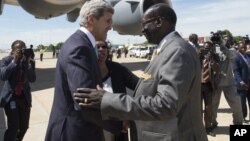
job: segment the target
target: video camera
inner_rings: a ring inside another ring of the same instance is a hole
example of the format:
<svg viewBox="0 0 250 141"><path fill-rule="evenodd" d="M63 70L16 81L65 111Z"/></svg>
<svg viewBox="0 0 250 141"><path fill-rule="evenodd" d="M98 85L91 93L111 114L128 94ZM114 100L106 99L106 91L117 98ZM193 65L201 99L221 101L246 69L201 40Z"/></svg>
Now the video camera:
<svg viewBox="0 0 250 141"><path fill-rule="evenodd" d="M244 38L243 36L243 39L245 43L246 44L250 44L250 40L247 34Z"/></svg>
<svg viewBox="0 0 250 141"><path fill-rule="evenodd" d="M205 56L206 55L210 52L211 54L212 51L211 50L207 48L204 48L200 50L200 52L201 56Z"/></svg>
<svg viewBox="0 0 250 141"><path fill-rule="evenodd" d="M220 40L222 40L223 32L219 30L218 31L214 33L215 32L211 32L211 36L210 39L213 43L214 44L219 44L223 41Z"/></svg>
<svg viewBox="0 0 250 141"><path fill-rule="evenodd" d="M219 58L218 54L215 52L210 48L204 48L200 50L200 59L202 60L206 58L210 60L213 60L215 62L219 62L220 59Z"/></svg>
<svg viewBox="0 0 250 141"><path fill-rule="evenodd" d="M32 48L28 48L27 50L27 48L23 48L22 50L21 48L21 52L23 56L27 57L31 57L35 54L34 53Z"/></svg>
<svg viewBox="0 0 250 141"><path fill-rule="evenodd" d="M209 57L207 56L212 57L213 57L214 53L215 54L212 50L213 49L207 48L204 48L200 49L200 57L203 61L203 59Z"/></svg>

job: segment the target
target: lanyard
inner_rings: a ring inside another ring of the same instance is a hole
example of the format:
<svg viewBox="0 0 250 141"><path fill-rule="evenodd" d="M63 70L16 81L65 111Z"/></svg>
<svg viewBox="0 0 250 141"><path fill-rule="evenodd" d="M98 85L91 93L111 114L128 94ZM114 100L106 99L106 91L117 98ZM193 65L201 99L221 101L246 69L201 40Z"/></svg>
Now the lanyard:
<svg viewBox="0 0 250 141"><path fill-rule="evenodd" d="M250 70L250 64L248 60L250 59L246 58L247 56L246 57L241 53L239 53L242 58L247 65Z"/></svg>

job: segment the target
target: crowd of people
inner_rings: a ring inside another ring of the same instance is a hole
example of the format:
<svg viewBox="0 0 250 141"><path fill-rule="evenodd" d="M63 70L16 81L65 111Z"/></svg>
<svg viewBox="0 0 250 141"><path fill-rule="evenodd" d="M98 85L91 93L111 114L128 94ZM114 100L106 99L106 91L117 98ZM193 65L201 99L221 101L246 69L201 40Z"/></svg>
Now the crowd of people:
<svg viewBox="0 0 250 141"><path fill-rule="evenodd" d="M189 42L195 49L200 57L200 60L202 68L201 77L202 75L201 84L201 92L205 107L204 110L204 120L206 132L211 136L215 136L215 133L212 131L219 125L216 119L221 96L222 92L223 92L227 102L231 109L233 114L233 119L232 123L235 125L241 125L250 122L246 118L250 107L248 103L248 111L247 108L247 100L249 104L250 91L248 89L250 85L249 81L250 79L250 54L246 52L248 47L249 52L250 49L249 39L243 39L242 41L235 43L233 41L233 37L229 34L225 32L221 32L219 38L215 41L212 40L204 43L202 47L198 43L198 34L191 34L189 38Z"/></svg>
<svg viewBox="0 0 250 141"><path fill-rule="evenodd" d="M245 40L233 45L232 38L229 34L221 34L219 42L207 41L202 47L198 43L198 34L191 34L188 42L183 39L175 29L177 21L176 13L169 5L162 3L155 4L145 11L142 18L142 32L150 43L157 45L154 56L142 75L136 76L130 70L118 63L112 61L111 51L106 41L107 33L112 27L112 17L115 11L111 5L105 1L94 0L85 2L79 13L80 28L65 41L58 57L55 74L55 87L53 104L45 137L45 141L150 141L170 140L183 141L208 141L207 135L215 136L214 129L218 126L217 115L221 94L223 93L233 113L233 124L240 125L247 121L247 103L250 99L250 56L246 51L250 46ZM4 135L4 141L21 141L28 129L31 103L31 89L29 83L36 82L35 64L34 57L30 54L25 53L26 44L20 40L15 40L11 46L12 50L9 56L2 58L0 76L4 83L0 96L0 103L4 110L7 117L7 129ZM126 87L134 91L133 95L127 94ZM42 61L44 50L40 50L40 61ZM202 99L204 102L204 117L203 114ZM52 56L55 57L55 49Z"/></svg>

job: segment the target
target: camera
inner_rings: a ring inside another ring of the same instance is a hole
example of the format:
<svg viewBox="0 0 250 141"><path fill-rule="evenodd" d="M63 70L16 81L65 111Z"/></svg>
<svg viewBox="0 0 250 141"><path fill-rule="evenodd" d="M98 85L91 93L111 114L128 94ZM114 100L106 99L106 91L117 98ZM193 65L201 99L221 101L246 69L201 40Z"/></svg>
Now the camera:
<svg viewBox="0 0 250 141"><path fill-rule="evenodd" d="M204 48L200 50L200 56L202 60L209 54L212 55L214 53L208 48Z"/></svg>
<svg viewBox="0 0 250 141"><path fill-rule="evenodd" d="M210 49L206 48L202 49L201 48L200 52L202 56L203 56L207 55L210 51Z"/></svg>
<svg viewBox="0 0 250 141"><path fill-rule="evenodd" d="M246 44L250 44L250 40L247 34L244 38L243 36L244 43Z"/></svg>
<svg viewBox="0 0 250 141"><path fill-rule="evenodd" d="M22 55L26 57L32 57L34 54L33 49L29 48L28 49L24 48L21 50Z"/></svg>
<svg viewBox="0 0 250 141"><path fill-rule="evenodd" d="M220 44L222 39L223 32L219 30L220 31L214 32L216 33L212 32L211 31L211 35L210 40L215 44Z"/></svg>
<svg viewBox="0 0 250 141"><path fill-rule="evenodd" d="M220 59L217 53L216 54L213 50L206 48L202 49L200 51L200 59L203 60L206 58L206 59L213 60L213 61L218 63L220 60Z"/></svg>

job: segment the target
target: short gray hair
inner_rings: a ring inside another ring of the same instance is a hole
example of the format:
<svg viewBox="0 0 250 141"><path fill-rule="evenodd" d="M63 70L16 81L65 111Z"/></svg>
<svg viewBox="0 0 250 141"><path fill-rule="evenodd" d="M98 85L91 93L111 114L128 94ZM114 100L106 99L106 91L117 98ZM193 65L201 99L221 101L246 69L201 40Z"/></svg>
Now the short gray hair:
<svg viewBox="0 0 250 141"><path fill-rule="evenodd" d="M101 0L88 0L90 1L86 1L83 5L80 11L79 16L80 20L80 24L81 26L85 26L88 21L87 17L91 15L92 15L96 18L98 19L104 15L104 12L109 12L113 14L114 13L114 9L113 8L110 4L105 1Z"/></svg>

